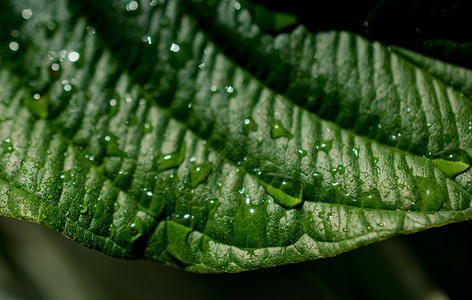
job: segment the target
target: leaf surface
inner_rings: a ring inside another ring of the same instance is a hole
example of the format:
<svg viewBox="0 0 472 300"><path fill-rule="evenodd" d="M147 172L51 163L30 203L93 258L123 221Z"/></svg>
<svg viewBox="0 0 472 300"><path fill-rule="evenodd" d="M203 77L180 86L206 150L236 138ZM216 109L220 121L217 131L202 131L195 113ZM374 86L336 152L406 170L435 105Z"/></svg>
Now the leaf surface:
<svg viewBox="0 0 472 300"><path fill-rule="evenodd" d="M42 223L87 246L114 257L143 258L200 272L235 272L328 257L398 234L405 234L468 219L472 216L466 169L470 166L472 105L469 97L445 83L438 75L386 47L346 32L309 33L302 26L292 32L269 36L253 22L249 11L231 1L140 1L54 1L21 1L6 2L4 38L1 43L0 98L0 214Z"/></svg>

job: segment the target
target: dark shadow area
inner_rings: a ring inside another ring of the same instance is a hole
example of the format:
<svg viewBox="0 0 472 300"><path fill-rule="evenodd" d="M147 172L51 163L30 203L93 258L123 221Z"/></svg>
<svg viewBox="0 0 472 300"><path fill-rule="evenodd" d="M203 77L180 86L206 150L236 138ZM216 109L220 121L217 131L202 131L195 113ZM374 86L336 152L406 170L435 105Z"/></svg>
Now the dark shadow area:
<svg viewBox="0 0 472 300"><path fill-rule="evenodd" d="M448 62L471 68L472 64L472 36L469 32L470 24L470 13L472 9L472 2L461 0L445 0L437 1L417 0L413 1L405 0L384 0L350 1L346 0L336 1L311 2L300 0L290 1L289 5L285 2L281 2L266 0L255 0L273 10L288 12L298 17L300 23L305 25L312 32L331 30L344 30L354 32L362 35L370 40L377 40L387 44L393 44L412 49Z"/></svg>

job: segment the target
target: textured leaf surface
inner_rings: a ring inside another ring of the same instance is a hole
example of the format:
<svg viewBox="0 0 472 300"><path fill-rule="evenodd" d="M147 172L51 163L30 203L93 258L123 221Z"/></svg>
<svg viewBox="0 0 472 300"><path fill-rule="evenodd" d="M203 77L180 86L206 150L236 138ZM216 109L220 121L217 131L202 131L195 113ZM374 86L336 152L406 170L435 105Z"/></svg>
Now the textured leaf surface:
<svg viewBox="0 0 472 300"><path fill-rule="evenodd" d="M471 218L468 169L472 147L472 103L465 92L447 84L443 76L380 44L346 32L310 33L303 28L271 37L253 23L250 13L234 1L141 1L54 1L6 1L1 42L0 99L0 214L42 223L84 244L115 257L148 259L201 272L235 272L332 256L398 234L405 234Z"/></svg>

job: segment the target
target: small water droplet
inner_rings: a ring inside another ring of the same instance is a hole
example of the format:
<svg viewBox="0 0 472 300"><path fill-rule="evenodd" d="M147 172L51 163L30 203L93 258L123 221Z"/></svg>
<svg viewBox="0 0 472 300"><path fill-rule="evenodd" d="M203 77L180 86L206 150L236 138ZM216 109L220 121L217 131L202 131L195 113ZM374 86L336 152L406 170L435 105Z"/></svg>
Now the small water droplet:
<svg viewBox="0 0 472 300"><path fill-rule="evenodd" d="M332 149L333 141L331 140L327 140L329 141L324 141L317 145L315 145L315 149L320 150L326 153L330 153L328 152Z"/></svg>
<svg viewBox="0 0 472 300"><path fill-rule="evenodd" d="M80 214L86 214L88 211L88 206L86 204L82 204L84 205L81 205L80 210Z"/></svg>
<svg viewBox="0 0 472 300"><path fill-rule="evenodd" d="M32 15L33 15L33 11L32 10L28 8L29 9L23 9L21 14L24 19L26 20L31 19Z"/></svg>
<svg viewBox="0 0 472 300"><path fill-rule="evenodd" d="M281 121L277 120L274 120L272 123L271 132L271 136L273 139L277 139L283 137L287 137L285 138L289 139L293 138L293 134L292 134L286 130Z"/></svg>
<svg viewBox="0 0 472 300"><path fill-rule="evenodd" d="M360 202L362 207L365 208L378 208L379 205L381 201L381 197L379 191L376 189L372 189L370 190L365 192L359 195L359 197L357 198Z"/></svg>
<svg viewBox="0 0 472 300"><path fill-rule="evenodd" d="M168 154L160 155L158 158L158 171L162 171L180 166L183 161L185 157L186 145L183 141L179 148L176 152Z"/></svg>
<svg viewBox="0 0 472 300"><path fill-rule="evenodd" d="M126 10L129 11L134 11L138 9L139 5L137 1L132 1L128 3L127 3L125 7Z"/></svg>
<svg viewBox="0 0 472 300"><path fill-rule="evenodd" d="M303 150L304 149L299 149L298 148L297 153L300 159L306 156L307 156L307 151Z"/></svg>
<svg viewBox="0 0 472 300"><path fill-rule="evenodd" d="M51 65L51 69L56 72L60 69L60 65L58 63L54 63Z"/></svg>
<svg viewBox="0 0 472 300"><path fill-rule="evenodd" d="M170 48L170 49L172 52L176 53L180 51L180 46L178 44L174 43L173 42Z"/></svg>
<svg viewBox="0 0 472 300"><path fill-rule="evenodd" d="M10 153L14 151L14 147L12 142L10 138L6 138L3 142L3 146L2 144L3 149L3 153Z"/></svg>
<svg viewBox="0 0 472 300"><path fill-rule="evenodd" d="M211 172L213 163L211 162L206 162L206 163L194 165L191 170L190 172L190 176L191 184L192 188L196 188L199 184L203 183Z"/></svg>
<svg viewBox="0 0 472 300"><path fill-rule="evenodd" d="M80 57L80 54L78 52L74 51L70 52L68 57L69 61L74 62L78 61Z"/></svg>
<svg viewBox="0 0 472 300"><path fill-rule="evenodd" d="M19 44L17 42L13 41L14 42L10 42L9 46L10 50L14 51L15 52L19 50Z"/></svg>

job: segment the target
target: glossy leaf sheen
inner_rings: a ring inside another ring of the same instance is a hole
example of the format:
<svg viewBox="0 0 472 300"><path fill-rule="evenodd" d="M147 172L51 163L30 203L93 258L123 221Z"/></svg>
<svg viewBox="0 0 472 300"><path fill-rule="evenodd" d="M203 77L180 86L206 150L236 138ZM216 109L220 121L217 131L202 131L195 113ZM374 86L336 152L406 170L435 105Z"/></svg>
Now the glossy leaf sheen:
<svg viewBox="0 0 472 300"><path fill-rule="evenodd" d="M44 224L85 245L115 257L147 259L200 272L236 272L328 257L399 234L405 234L472 218L469 168L472 151L472 105L469 96L469 71L461 69L461 87L446 83L458 67L438 68L429 59L388 47L347 32L311 33L300 27L291 32L271 36L260 30L245 7L232 1L20 1L9 1L3 12L7 38L1 38L0 107L0 214Z"/></svg>

